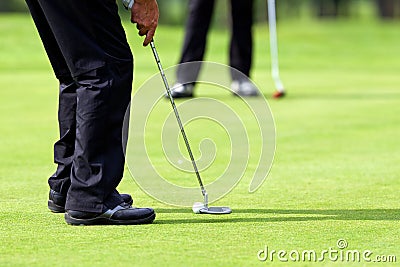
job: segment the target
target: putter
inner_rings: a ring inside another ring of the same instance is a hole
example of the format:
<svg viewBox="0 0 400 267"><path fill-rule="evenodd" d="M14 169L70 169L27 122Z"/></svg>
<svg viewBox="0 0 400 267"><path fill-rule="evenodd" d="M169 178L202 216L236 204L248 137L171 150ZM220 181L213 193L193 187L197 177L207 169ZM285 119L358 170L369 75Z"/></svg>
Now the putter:
<svg viewBox="0 0 400 267"><path fill-rule="evenodd" d="M268 18L269 24L270 42L271 64L271 72L273 80L277 91L272 95L276 98L284 97L285 93L283 84L281 81L279 72L278 51L277 31L276 26L276 13L275 0L268 0Z"/></svg>
<svg viewBox="0 0 400 267"><path fill-rule="evenodd" d="M164 71L153 40L150 43L151 48L159 70L161 76L168 96L174 112L183 138L188 152L196 175L198 181L201 189L202 194L204 198L204 205L197 205L195 210L195 205L200 203L195 203L192 210L196 213L205 214L228 214L232 212L229 207L208 207L208 195L204 186L199 172L187 137L176 106Z"/></svg>

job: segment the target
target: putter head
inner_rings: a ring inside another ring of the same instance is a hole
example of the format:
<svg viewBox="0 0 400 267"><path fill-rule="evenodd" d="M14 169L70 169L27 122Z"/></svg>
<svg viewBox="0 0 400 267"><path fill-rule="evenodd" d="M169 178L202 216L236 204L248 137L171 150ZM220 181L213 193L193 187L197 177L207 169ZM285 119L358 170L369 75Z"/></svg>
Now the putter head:
<svg viewBox="0 0 400 267"><path fill-rule="evenodd" d="M204 188L202 188L202 192L204 197L204 202L203 206L202 203L195 203L193 207L194 207L193 210L195 213L204 214L222 215L223 214L229 214L233 211L228 207L209 207L208 204L208 195ZM195 210L195 207L197 207L197 210Z"/></svg>
<svg viewBox="0 0 400 267"><path fill-rule="evenodd" d="M205 208L201 208L199 211L200 214L211 214L216 215L229 214L233 211L228 207L204 207Z"/></svg>

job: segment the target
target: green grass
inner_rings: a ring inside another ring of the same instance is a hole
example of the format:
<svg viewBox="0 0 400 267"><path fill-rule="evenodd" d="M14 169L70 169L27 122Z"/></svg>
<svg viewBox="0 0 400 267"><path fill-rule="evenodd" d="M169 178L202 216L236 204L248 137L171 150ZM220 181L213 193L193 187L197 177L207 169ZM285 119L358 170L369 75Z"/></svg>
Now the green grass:
<svg viewBox="0 0 400 267"><path fill-rule="evenodd" d="M153 225L120 227L114 226L74 227L66 225L62 215L49 213L46 206L48 188L46 180L55 167L52 163L52 144L57 138L57 85L34 27L28 16L0 16L0 106L0 266L263 266L271 263L258 261L257 252L265 247L277 250L322 250L336 247L336 241L343 237L349 244L349 249L370 250L376 255L396 255L399 262L400 254L399 226L400 120L400 58L398 24L373 21L330 21L318 23L314 21L281 21L279 28L281 77L288 90L288 98L277 101L269 99L274 85L269 73L270 65L266 25L256 25L255 30L255 42L253 78L268 99L275 119L277 131L277 147L274 164L266 181L256 193L250 195L247 190L254 164L249 169L237 187L217 204L228 205L234 210L231 215L218 217L194 215L189 208L172 207L158 202L141 191L127 172L119 190L133 194L137 205L155 207L157 218ZM149 48L143 48L133 26L127 24L129 40L135 55L135 89L158 72ZM161 26L157 33L158 49L165 68L177 64L183 34L182 29ZM206 60L227 63L228 33L221 30L211 32ZM224 100L228 104L235 104L236 99L199 88L198 95L205 96L211 95ZM217 161L210 172L224 170L224 160ZM153 156L155 162L164 162L164 156L156 151ZM159 141L155 135L152 148L157 149ZM216 143L223 143L225 135L221 134ZM195 186L195 178L182 173L192 180ZM324 265L334 264L326 259ZM297 265L311 265L307 261Z"/></svg>

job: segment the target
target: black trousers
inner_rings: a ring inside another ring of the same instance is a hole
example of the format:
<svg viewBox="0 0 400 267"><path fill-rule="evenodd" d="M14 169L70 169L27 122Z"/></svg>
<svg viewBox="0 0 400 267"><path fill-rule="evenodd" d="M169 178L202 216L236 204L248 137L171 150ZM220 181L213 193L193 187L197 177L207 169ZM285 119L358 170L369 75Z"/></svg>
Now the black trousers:
<svg viewBox="0 0 400 267"><path fill-rule="evenodd" d="M106 208L113 208L123 201L116 189L123 175L125 159L122 142L122 127L125 113L129 104L132 88L133 58L119 17L115 0L25 0L28 6L56 76L59 81L59 103L58 116L60 139L54 144L54 159L58 169L48 180L50 188L67 196L66 209L78 210L90 212L100 212Z"/></svg>
<svg viewBox="0 0 400 267"><path fill-rule="evenodd" d="M240 71L249 77L252 60L252 39L253 7L253 0L231 0L231 15L232 25L230 47L230 66ZM207 35L209 28L215 3L215 0L190 0L189 5L189 11L183 48L180 63L198 61L202 61L205 53ZM178 82L184 83L196 80L200 69L200 65L192 64L191 68L183 67L178 68L177 78ZM232 79L237 79L234 72L232 72Z"/></svg>

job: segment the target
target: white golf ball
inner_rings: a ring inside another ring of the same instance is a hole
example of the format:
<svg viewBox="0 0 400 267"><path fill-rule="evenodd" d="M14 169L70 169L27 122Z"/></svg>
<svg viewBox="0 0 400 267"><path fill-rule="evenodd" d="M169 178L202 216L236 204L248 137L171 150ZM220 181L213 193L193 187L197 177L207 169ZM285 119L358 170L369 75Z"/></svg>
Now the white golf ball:
<svg viewBox="0 0 400 267"><path fill-rule="evenodd" d="M192 207L193 212L197 214L201 212L200 211L201 209L205 208L204 204L200 202L195 202Z"/></svg>

